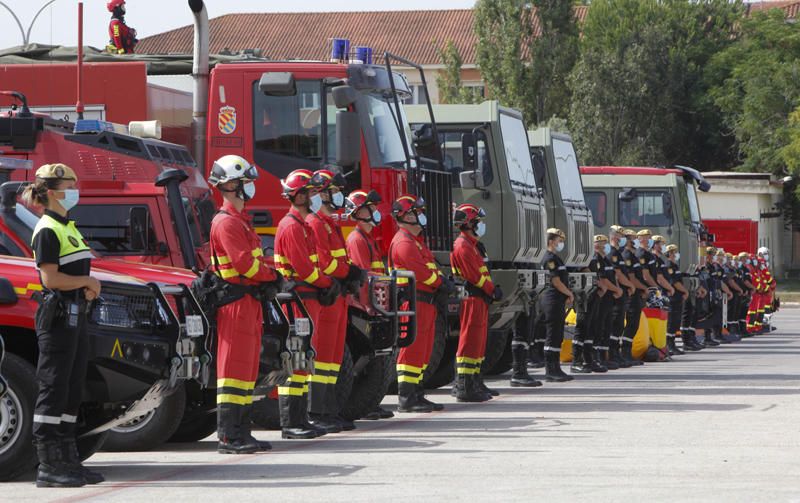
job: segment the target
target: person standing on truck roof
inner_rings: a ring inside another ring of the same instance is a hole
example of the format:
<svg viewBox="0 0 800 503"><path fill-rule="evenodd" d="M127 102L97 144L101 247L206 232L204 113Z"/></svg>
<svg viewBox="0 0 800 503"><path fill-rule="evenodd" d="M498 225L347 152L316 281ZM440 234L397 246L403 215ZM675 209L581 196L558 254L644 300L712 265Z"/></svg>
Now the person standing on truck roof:
<svg viewBox="0 0 800 503"><path fill-rule="evenodd" d="M621 368L627 368L632 366L626 359L622 358L620 344L623 334L627 309L631 298L636 292L636 288L628 277L630 270L631 262L625 260L623 253L629 239L624 234L624 229L618 225L612 225L610 229L611 261L614 268L614 273L617 283L623 289L623 295L616 299L612 311L612 317L609 338L609 361L613 360Z"/></svg>
<svg viewBox="0 0 800 503"><path fill-rule="evenodd" d="M208 183L221 192L224 203L212 220L210 234L211 270L227 284L231 297L217 311L217 414L218 452L224 454L247 454L271 449L270 443L257 441L251 434L251 416L254 390L258 373L261 348L263 314L261 300L274 298L280 289L280 277L263 255L260 238L254 230L250 216L245 210L246 203L255 195L255 181L258 177L257 168L239 155L225 155L213 163Z"/></svg>
<svg viewBox="0 0 800 503"><path fill-rule="evenodd" d="M336 391L336 384L341 367L346 339L348 317L346 299L346 293L356 294L361 287L365 273L360 267L352 263L347 253L345 241L336 213L347 205L344 190L346 183L344 175L322 168L314 173L311 183L318 188L318 194L321 199L321 205L312 204L314 210L305 218L313 233L320 268L324 274L342 285L342 294L337 297L332 305L320 308L312 341L316 354L314 366L315 372L309 376L309 411L312 424L332 433L356 429L353 421L341 417Z"/></svg>
<svg viewBox="0 0 800 503"><path fill-rule="evenodd" d="M381 198L377 191L373 190L367 191L358 189L348 195L347 217L356 222L356 227L348 236L346 242L347 253L353 263L359 267L366 270L371 274L381 276L386 275L386 267L382 257L379 245L373 234L373 230L382 220L382 215L378 208ZM371 420L386 419L393 417L393 413L377 405L374 409L361 419Z"/></svg>
<svg viewBox="0 0 800 503"><path fill-rule="evenodd" d="M602 299L607 295L609 285L604 254L606 252L605 247L608 243L607 237L603 235L595 235L593 240L594 254L587 269L596 275L597 280L596 285L588 293L585 306L575 306L576 314L576 321L575 334L572 344L573 361L570 369L571 373L590 373L594 372L603 373L609 370L598 360L594 344L595 338L600 336L601 327L599 310Z"/></svg>
<svg viewBox="0 0 800 503"><path fill-rule="evenodd" d="M413 343L400 349L397 362L398 388L398 412L430 412L444 409L443 405L434 403L426 399L424 393L423 376L432 352L435 335L437 307L447 308L447 299L455 289L453 283L441 273L432 253L425 243L422 234L427 222L425 203L421 197L407 194L395 199L392 208L392 213L398 225L398 229L390 244L389 255L389 270L405 270L414 272L416 279L417 311L417 335ZM397 283L403 284L403 277Z"/></svg>
<svg viewBox="0 0 800 503"><path fill-rule="evenodd" d="M283 196L291 202L291 208L279 223L275 237L274 258L277 269L286 278L296 283L295 289L301 298L317 332L321 308L333 305L341 295L341 284L321 271L314 233L307 220L311 213L319 210L323 204L318 185L319 178L314 179L312 171L300 169L291 172L282 182ZM326 434L328 429L311 424L308 419L308 402L309 382L308 372L296 369L286 382L278 387L280 418L283 439L309 439Z"/></svg>
<svg viewBox="0 0 800 503"><path fill-rule="evenodd" d="M623 256L626 266L629 270L628 279L636 288L636 292L630 296L625 322L625 326L622 337L622 348L621 357L632 366L643 365L643 362L632 357L632 346L635 335L638 331L643 303L647 293L648 286L644 281L642 264L636 254L639 244L636 231L625 228L624 233L627 241Z"/></svg>
<svg viewBox="0 0 800 503"><path fill-rule="evenodd" d="M483 402L492 399L492 392L487 392L480 384L479 378L486 347L489 307L492 302L501 300L503 296L502 289L493 283L487 264L488 260L485 250L480 241L486 230L486 225L483 219L487 215L483 209L472 204L465 203L456 207L453 216L453 222L460 232L454 243L450 258L451 265L454 276L463 279L467 296L460 302L460 330L458 347L456 353L456 381L454 387L454 394L458 402ZM523 348L522 366L527 366L527 348Z"/></svg>
<svg viewBox="0 0 800 503"><path fill-rule="evenodd" d="M670 356L684 354L684 352L677 347L676 340L676 334L680 331L681 318L684 301L688 296L688 292L683 283L683 274L680 270L679 262L680 256L677 245L671 244L664 247L664 254L659 256L663 262L663 274L673 287L675 293L669 297L670 307L668 319L666 335L667 339L667 346Z"/></svg>
<svg viewBox="0 0 800 503"><path fill-rule="evenodd" d="M38 354L36 377L39 391L34 410L32 432L39 462L36 483L37 487L78 487L102 482L105 477L81 465L76 442L76 422L87 372L89 341L86 329L86 318L91 302L99 296L101 289L100 281L90 276L92 253L86 241L76 227L75 222L68 219L68 213L78 202L77 177L72 169L64 164L44 164L35 172L35 182L25 188L23 198L26 203L44 207L44 213L33 231L31 247L44 291L35 317Z"/></svg>
<svg viewBox="0 0 800 503"><path fill-rule="evenodd" d="M108 52L119 54L133 54L135 46L138 42L136 30L130 27L125 23L124 16L126 12L125 4L125 0L111 0L107 2L107 10L113 14L108 28L110 40L107 48Z"/></svg>
<svg viewBox="0 0 800 503"><path fill-rule="evenodd" d="M543 258L543 266L550 280L541 294L539 303L546 335L544 351L545 357L546 380L550 382L566 382L574 379L562 371L560 364L560 354L564 333L566 307L574 304L574 295L568 287L568 275L566 266L557 254L563 250L565 243L565 235L562 230L555 228L546 229L547 236L547 251Z"/></svg>

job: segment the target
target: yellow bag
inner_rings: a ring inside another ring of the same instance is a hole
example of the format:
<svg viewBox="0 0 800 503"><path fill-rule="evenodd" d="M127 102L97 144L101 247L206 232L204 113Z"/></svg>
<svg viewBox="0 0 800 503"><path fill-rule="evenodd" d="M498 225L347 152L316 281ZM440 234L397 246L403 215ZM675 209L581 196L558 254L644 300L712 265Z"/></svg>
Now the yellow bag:
<svg viewBox="0 0 800 503"><path fill-rule="evenodd" d="M576 324L576 314L574 309L570 309L567 313L565 320L565 326L564 337L562 343L560 357L560 361L563 363L567 363L572 362L572 338L574 334L574 328ZM566 326L572 327L571 329L567 330Z"/></svg>
<svg viewBox="0 0 800 503"><path fill-rule="evenodd" d="M643 310L648 320L648 326L650 333L650 340L653 346L660 350L665 348L667 343L666 336L668 313L660 309L654 309L646 308Z"/></svg>
<svg viewBox="0 0 800 503"><path fill-rule="evenodd" d="M646 352L650 345L650 332L648 320L643 311L640 316L640 322L632 344L632 354L634 358L641 360Z"/></svg>

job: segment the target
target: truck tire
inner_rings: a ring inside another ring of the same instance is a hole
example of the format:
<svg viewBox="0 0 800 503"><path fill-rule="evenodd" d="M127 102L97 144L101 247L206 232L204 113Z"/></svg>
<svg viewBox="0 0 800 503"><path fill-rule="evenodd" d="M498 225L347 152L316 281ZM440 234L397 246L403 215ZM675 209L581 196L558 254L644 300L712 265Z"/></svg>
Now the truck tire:
<svg viewBox="0 0 800 503"><path fill-rule="evenodd" d="M124 424L111 429L102 447L104 451L121 452L145 451L151 450L163 444L177 431L184 414L186 403L186 395L182 382L176 388L157 408Z"/></svg>
<svg viewBox="0 0 800 503"><path fill-rule="evenodd" d="M11 480L33 469L37 462L36 454L32 441L32 428L33 412L38 392L34 367L27 361L13 354L6 354L1 371L8 383L7 393L0 400L0 481Z"/></svg>
<svg viewBox="0 0 800 503"><path fill-rule="evenodd" d="M424 383L426 389L436 389L447 385L453 382L455 378L455 361L458 344L458 338L450 337L446 337L444 347L440 361L435 371L430 377L426 377Z"/></svg>
<svg viewBox="0 0 800 503"><path fill-rule="evenodd" d="M510 330L490 330L488 336L487 340L485 358L482 366L482 370L485 375L495 375L504 373L511 368L510 351ZM503 360L507 353L509 358L508 361Z"/></svg>
<svg viewBox="0 0 800 503"><path fill-rule="evenodd" d="M85 460L101 449L108 435L107 431L95 435L84 437L79 437L76 441L79 453L80 459Z"/></svg>
<svg viewBox="0 0 800 503"><path fill-rule="evenodd" d="M269 394L262 399L254 402L252 407L251 418L252 422L258 427L267 430L281 430L278 401L277 398L271 398Z"/></svg>
<svg viewBox="0 0 800 503"><path fill-rule="evenodd" d="M376 408L382 401L388 388L387 373L387 367L390 367L394 376L391 356L380 356L372 359L359 374L353 376L352 390L349 398L340 412L343 417L350 420L355 420L364 416Z"/></svg>
<svg viewBox="0 0 800 503"><path fill-rule="evenodd" d="M194 442L203 440L217 431L217 414L213 411L189 411L185 411L177 430L167 441L171 443Z"/></svg>
<svg viewBox="0 0 800 503"><path fill-rule="evenodd" d="M349 347L345 344L342 361L335 389L340 412L344 409L351 396L354 384L353 366L354 364Z"/></svg>

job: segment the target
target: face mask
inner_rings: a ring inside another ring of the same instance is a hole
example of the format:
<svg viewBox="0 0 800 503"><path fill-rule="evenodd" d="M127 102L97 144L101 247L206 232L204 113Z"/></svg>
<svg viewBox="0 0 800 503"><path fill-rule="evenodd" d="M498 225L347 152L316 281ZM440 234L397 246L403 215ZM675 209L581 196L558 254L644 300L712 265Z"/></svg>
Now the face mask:
<svg viewBox="0 0 800 503"><path fill-rule="evenodd" d="M310 206L309 208L311 212L316 213L321 209L323 203L320 194L315 194L310 197Z"/></svg>
<svg viewBox="0 0 800 503"><path fill-rule="evenodd" d="M746 265L751 265L751 260L749 259L748 258L745 262Z"/></svg>
<svg viewBox="0 0 800 503"><path fill-rule="evenodd" d="M765 261L769 261L769 255L764 255L763 257Z"/></svg>
<svg viewBox="0 0 800 503"><path fill-rule="evenodd" d="M58 201L61 206L67 211L71 210L74 207L78 204L79 198L79 191L76 189L67 189L63 191L64 193L64 198Z"/></svg>
<svg viewBox="0 0 800 503"><path fill-rule="evenodd" d="M676 253L675 256L675 261L679 261L680 259L680 253Z"/></svg>
<svg viewBox="0 0 800 503"><path fill-rule="evenodd" d="M619 246L621 247L625 247L627 243L627 239L626 237L623 237L619 238Z"/></svg>
<svg viewBox="0 0 800 503"><path fill-rule="evenodd" d="M721 259L721 263L722 265L726 265L728 262L728 261L727 257L722 257Z"/></svg>
<svg viewBox="0 0 800 503"><path fill-rule="evenodd" d="M244 194L243 200L247 201L251 200L254 196L256 192L256 188L254 182L248 182L243 185L243 196Z"/></svg>
<svg viewBox="0 0 800 503"><path fill-rule="evenodd" d="M344 204L344 198L345 200L344 194L340 192L335 192L337 193L333 193L331 197L331 201L332 205L336 208L342 208Z"/></svg>
<svg viewBox="0 0 800 503"><path fill-rule="evenodd" d="M486 226L485 222L478 222L475 229L475 233L480 237L484 235L486 231Z"/></svg>
<svg viewBox="0 0 800 503"><path fill-rule="evenodd" d="M382 218L382 214L377 210L374 210L372 214L372 220L375 225L379 224L380 223Z"/></svg>
<svg viewBox="0 0 800 503"><path fill-rule="evenodd" d="M558 242L556 246L556 251L559 252L563 251L565 244L564 242Z"/></svg>
<svg viewBox="0 0 800 503"><path fill-rule="evenodd" d="M604 254L607 255L611 253L611 246L609 243L605 243L604 248Z"/></svg>
<svg viewBox="0 0 800 503"><path fill-rule="evenodd" d="M713 256L712 259L712 263L714 263L718 262L718 260L716 256Z"/></svg>
<svg viewBox="0 0 800 503"><path fill-rule="evenodd" d="M424 213L422 214L418 214L417 217L418 223L421 227L425 227L427 224L427 218L425 214Z"/></svg>
<svg viewBox="0 0 800 503"><path fill-rule="evenodd" d="M647 247L650 249L652 249L654 245L654 240L651 238L649 238L647 242Z"/></svg>
<svg viewBox="0 0 800 503"><path fill-rule="evenodd" d="M637 240L635 241L634 242L634 248L637 249L641 248L641 243Z"/></svg>

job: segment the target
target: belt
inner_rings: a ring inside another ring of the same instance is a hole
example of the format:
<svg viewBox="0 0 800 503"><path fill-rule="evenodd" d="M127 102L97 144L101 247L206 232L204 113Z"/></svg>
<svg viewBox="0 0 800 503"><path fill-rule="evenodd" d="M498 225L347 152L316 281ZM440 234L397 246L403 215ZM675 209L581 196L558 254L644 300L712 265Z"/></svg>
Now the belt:
<svg viewBox="0 0 800 503"><path fill-rule="evenodd" d="M469 283L465 285L465 295L468 297L477 297L486 300L489 296L481 289Z"/></svg>
<svg viewBox="0 0 800 503"><path fill-rule="evenodd" d="M430 292L426 292L418 290L417 291L417 301L422 302L433 305L434 303L434 294Z"/></svg>

